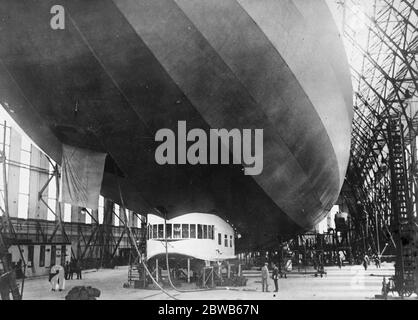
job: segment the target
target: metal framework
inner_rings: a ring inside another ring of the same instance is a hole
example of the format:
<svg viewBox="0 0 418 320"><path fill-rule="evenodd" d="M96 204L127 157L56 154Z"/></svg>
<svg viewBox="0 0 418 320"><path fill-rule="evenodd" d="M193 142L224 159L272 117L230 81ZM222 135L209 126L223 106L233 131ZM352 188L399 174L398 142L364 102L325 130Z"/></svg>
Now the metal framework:
<svg viewBox="0 0 418 320"><path fill-rule="evenodd" d="M416 290L416 284L411 277L408 259L416 254L418 191L417 141L418 125L418 0L339 0L338 4L343 16L343 33L352 71L354 95L354 115L352 135L351 158L342 195L352 215L353 223L356 230L353 243L364 252L382 255L392 254L396 257L395 274L395 283L400 294L408 295Z"/></svg>
<svg viewBox="0 0 418 320"><path fill-rule="evenodd" d="M141 223L141 228L130 228L128 236L128 218L124 207L122 212L116 213L114 202L106 198L104 202L103 223L98 222L97 211L95 215L87 209L81 209L91 217L92 224L68 222L63 222L63 215L62 204L58 201L53 209L46 200L44 192L52 182L56 184L56 193L55 198L59 199L60 177L60 167L47 158L53 169L52 171L8 159L6 152L6 139L4 138L0 155L0 163L2 172L4 189L0 194L4 208L0 207L1 212L0 219L0 293L1 299L8 299L11 292L13 299L21 299L23 294L24 276L20 284L16 280L16 269L13 265L8 250L10 246L17 245L21 256L23 274L25 274L27 263L21 249L21 243L35 244L40 243L71 243L71 257L82 261L84 268L112 267L118 263L116 255L119 248L119 255L122 250L126 261L118 261L124 263L133 257L137 260L137 255L133 249L135 245L132 239L140 239L143 244L146 227L145 218L135 212L131 212ZM37 193L38 204L42 203L55 217L55 221L35 219L24 219L10 216L8 206L9 202L7 170L10 166L27 169L43 173L48 177L43 185ZM120 220L120 226L113 226L113 218ZM2 136L6 137L7 124L5 122L3 126L4 132ZM78 248L74 251L74 245Z"/></svg>

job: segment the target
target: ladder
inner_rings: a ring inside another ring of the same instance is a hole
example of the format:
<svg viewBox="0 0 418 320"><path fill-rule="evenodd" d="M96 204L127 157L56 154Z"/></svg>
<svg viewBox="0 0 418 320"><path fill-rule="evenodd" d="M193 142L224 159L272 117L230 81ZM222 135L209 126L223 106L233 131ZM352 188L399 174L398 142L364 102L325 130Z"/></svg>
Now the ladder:
<svg viewBox="0 0 418 320"><path fill-rule="evenodd" d="M415 228L413 221L413 214L411 206L408 185L407 166L405 152L403 132L403 127L400 115L389 115L388 136L389 160L391 172L391 191L392 219L391 228L395 239L396 247L396 255L395 276L394 278L396 289L401 296L409 296L416 290L415 283L415 273L416 261L414 255L416 249L414 244Z"/></svg>
<svg viewBox="0 0 418 320"><path fill-rule="evenodd" d="M140 275L139 266L136 264L131 264L129 265L128 276L128 282L131 287L133 287L135 281L141 280L140 279Z"/></svg>
<svg viewBox="0 0 418 320"><path fill-rule="evenodd" d="M138 255L133 249L130 252L129 258L128 281L129 286L132 287L146 288L147 284L146 272L141 262L142 257L138 256ZM141 252L145 252L146 248L146 239L143 235L140 240L139 246Z"/></svg>

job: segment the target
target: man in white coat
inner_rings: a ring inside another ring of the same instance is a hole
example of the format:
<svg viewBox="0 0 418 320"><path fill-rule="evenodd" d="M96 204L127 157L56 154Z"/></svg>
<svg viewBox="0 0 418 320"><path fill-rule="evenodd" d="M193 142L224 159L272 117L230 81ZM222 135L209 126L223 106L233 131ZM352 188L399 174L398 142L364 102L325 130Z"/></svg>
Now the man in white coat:
<svg viewBox="0 0 418 320"><path fill-rule="evenodd" d="M262 292L269 292L268 287L268 279L269 275L268 264L267 261L264 266L261 269L261 276L262 288Z"/></svg>
<svg viewBox="0 0 418 320"><path fill-rule="evenodd" d="M53 265L55 266L51 267L50 274L50 279L52 291L56 291L57 290L61 291L65 289L65 275L64 268L60 265Z"/></svg>

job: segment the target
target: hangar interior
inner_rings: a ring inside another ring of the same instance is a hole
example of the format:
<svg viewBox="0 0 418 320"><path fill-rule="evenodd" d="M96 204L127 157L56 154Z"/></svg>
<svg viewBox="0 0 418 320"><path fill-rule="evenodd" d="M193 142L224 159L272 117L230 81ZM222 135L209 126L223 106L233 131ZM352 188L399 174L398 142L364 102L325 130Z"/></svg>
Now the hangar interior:
<svg viewBox="0 0 418 320"><path fill-rule="evenodd" d="M164 206L138 210L125 205L120 185L118 199L100 195L98 209L72 205L60 201L62 166L33 141L31 136L14 121L10 111L13 107L1 98L0 127L0 191L0 279L2 299L25 299L25 284L35 279L47 276L53 265L80 262L84 271L123 268L124 279L120 285L132 289L157 289L163 292L180 287L196 290L237 286L245 287L247 280L258 276L260 268L266 262L278 265L281 278L291 278L293 274L320 277L327 274L326 269L338 266L345 268L363 263L365 255L391 266L380 293L382 278L378 280L379 293L386 297L389 291L402 298L415 297L418 291L418 194L418 63L418 0L330 0L327 1L335 20L348 57L353 91L352 106L354 114L351 124L351 140L348 166L338 197L313 228L303 228L291 234L280 232L274 233L267 227L269 241L240 241L253 232L250 225L237 223L222 210L207 212L205 217L181 215L170 216ZM254 220L254 229L263 228Z"/></svg>

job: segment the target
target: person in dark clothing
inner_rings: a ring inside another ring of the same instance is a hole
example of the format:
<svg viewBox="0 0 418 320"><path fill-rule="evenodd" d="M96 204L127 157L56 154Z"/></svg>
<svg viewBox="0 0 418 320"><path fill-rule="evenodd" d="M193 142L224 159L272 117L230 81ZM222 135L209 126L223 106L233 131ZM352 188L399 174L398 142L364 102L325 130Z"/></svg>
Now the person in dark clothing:
<svg viewBox="0 0 418 320"><path fill-rule="evenodd" d="M76 264L74 259L71 259L71 261L69 267L69 279L73 280L71 279L73 279L73 275L76 269Z"/></svg>
<svg viewBox="0 0 418 320"><path fill-rule="evenodd" d="M276 264L273 264L272 278L274 282L275 287L275 291L273 292L278 292L278 282L279 274L279 270Z"/></svg>
<svg viewBox="0 0 418 320"><path fill-rule="evenodd" d="M77 259L76 266L77 279L81 280L82 278L82 267L81 262L82 261L78 260Z"/></svg>
<svg viewBox="0 0 418 320"><path fill-rule="evenodd" d="M380 268L381 267L381 263L380 258L377 254L375 257L375 262L376 268Z"/></svg>
<svg viewBox="0 0 418 320"><path fill-rule="evenodd" d="M70 263L67 261L64 266L65 280L69 280L70 276L69 278L70 270Z"/></svg>
<svg viewBox="0 0 418 320"><path fill-rule="evenodd" d="M281 279L283 277L282 272L282 270L281 259L278 263L278 272Z"/></svg>
<svg viewBox="0 0 418 320"><path fill-rule="evenodd" d="M369 259L367 255L368 254L364 255L363 260L363 266L366 271L369 263Z"/></svg>
<svg viewBox="0 0 418 320"><path fill-rule="evenodd" d="M324 274L326 274L324 266L324 257L323 253L320 252L316 254L316 258L317 262L316 261L317 273L316 271L315 276L316 278L319 274L321 278L322 278Z"/></svg>
<svg viewBox="0 0 418 320"><path fill-rule="evenodd" d="M23 264L21 259L20 258L16 265L16 276L19 280L20 279L24 278L23 270L22 268L22 264Z"/></svg>
<svg viewBox="0 0 418 320"><path fill-rule="evenodd" d="M337 262L339 269L341 269L343 264L342 258L339 252L337 255Z"/></svg>

